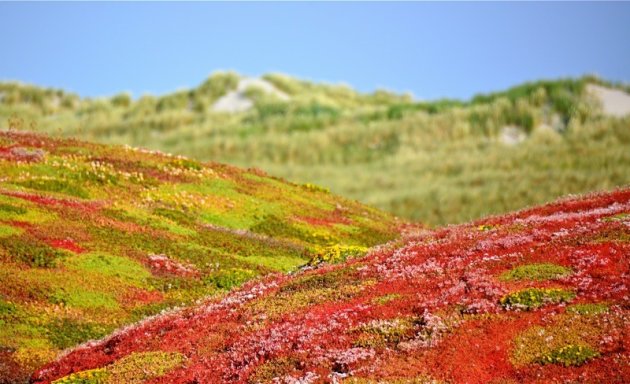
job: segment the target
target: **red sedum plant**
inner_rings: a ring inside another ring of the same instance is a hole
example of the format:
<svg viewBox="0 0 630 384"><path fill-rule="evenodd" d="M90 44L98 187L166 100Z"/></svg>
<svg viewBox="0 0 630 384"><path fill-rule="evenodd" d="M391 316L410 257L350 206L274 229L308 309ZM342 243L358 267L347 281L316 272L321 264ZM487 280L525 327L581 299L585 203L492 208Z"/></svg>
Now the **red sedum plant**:
<svg viewBox="0 0 630 384"><path fill-rule="evenodd" d="M311 266L291 275L274 274L247 284L223 298L209 299L187 308L171 311L119 330L104 339L77 347L56 361L39 369L32 377L33 383L48 383L79 372L110 367L135 352L162 351L186 356L185 363L151 379L150 383L245 383L249 382L302 383L346 382L350 383L413 382L480 383L563 383L567 382L630 383L630 310L630 245L627 240L630 229L629 219L609 220L630 212L630 188L606 193L566 199L551 204L477 222L435 230L409 231L403 240L372 249L365 257L350 259L340 264ZM501 276L519 266L545 263L563 266L572 273L550 275L548 279L506 279ZM605 303L605 310L575 310ZM528 304L526 311L509 304Z"/></svg>

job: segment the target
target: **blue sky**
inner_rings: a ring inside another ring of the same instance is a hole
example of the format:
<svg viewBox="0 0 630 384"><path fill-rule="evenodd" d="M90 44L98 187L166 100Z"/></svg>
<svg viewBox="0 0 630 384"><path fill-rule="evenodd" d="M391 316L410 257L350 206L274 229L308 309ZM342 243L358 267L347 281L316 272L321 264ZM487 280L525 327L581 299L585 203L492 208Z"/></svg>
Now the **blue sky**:
<svg viewBox="0 0 630 384"><path fill-rule="evenodd" d="M299 3L0 3L0 79L20 81L71 90L85 96L103 96L129 90L135 97L147 92L160 94L199 84L214 70L231 69L250 75L278 71L309 79L347 83L364 92L379 88L412 92L421 99L444 97L468 98L476 93L498 90L529 80L595 73L610 80L630 82L630 3Z"/></svg>

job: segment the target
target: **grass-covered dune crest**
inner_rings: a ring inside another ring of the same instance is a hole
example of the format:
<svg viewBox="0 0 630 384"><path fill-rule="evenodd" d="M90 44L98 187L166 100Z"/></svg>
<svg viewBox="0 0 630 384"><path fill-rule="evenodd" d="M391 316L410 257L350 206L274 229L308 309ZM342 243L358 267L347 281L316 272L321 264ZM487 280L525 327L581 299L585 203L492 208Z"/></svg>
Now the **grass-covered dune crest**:
<svg viewBox="0 0 630 384"><path fill-rule="evenodd" d="M295 184L271 177L257 169L245 169L130 147L102 145L26 132L0 131L0 382L25 382L35 368L53 360L61 351L92 339L98 339L120 327L170 308L189 305L207 296L222 296L232 288L257 277L280 272L285 273L326 255L342 258L361 256L369 248L398 236L398 227L402 222L383 212L337 196L314 184Z"/></svg>
<svg viewBox="0 0 630 384"><path fill-rule="evenodd" d="M255 82L231 71L214 74L196 87L160 96L147 95L134 99L125 94L99 99L82 98L59 90L9 83L0 83L0 122L18 129L34 128L42 132L109 143L128 144L244 167L258 167L274 175L298 182L325 186L335 193L364 202L399 216L433 225L467 222L490 214L503 213L551 201L561 196L609 189L630 183L630 87L591 76L533 81L498 92L477 95L469 100L441 100L419 101L405 95L382 91L365 94L346 86L316 83L277 74L264 75Z"/></svg>
<svg viewBox="0 0 630 384"><path fill-rule="evenodd" d="M115 383L124 378L153 383L318 383L330 382L367 383L551 383L581 382L626 383L630 381L629 307L630 303L630 188L565 199L550 204L461 225L432 230L421 229L407 232L402 239L372 250L366 256L335 264L321 263L291 275L274 275L249 283L225 297L206 300L198 305L162 315L118 331L99 341L70 350L65 356L37 371L31 379L36 383Z"/></svg>

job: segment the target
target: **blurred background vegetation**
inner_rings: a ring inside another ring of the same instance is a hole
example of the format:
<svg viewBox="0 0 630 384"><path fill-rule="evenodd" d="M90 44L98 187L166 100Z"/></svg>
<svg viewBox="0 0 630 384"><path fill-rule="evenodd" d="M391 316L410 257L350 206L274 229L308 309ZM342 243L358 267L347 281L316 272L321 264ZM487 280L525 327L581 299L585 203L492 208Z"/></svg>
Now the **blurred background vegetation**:
<svg viewBox="0 0 630 384"><path fill-rule="evenodd" d="M497 214L552 200L565 194L607 189L630 183L630 117L605 115L599 100L588 89L593 84L630 92L628 85L610 83L593 76L527 83L501 92L476 96L469 100L416 101L412 97L381 90L368 94L356 92L348 86L314 83L279 74L269 74L262 77L263 81L241 90L243 77L233 72L216 72L197 87L161 96L146 95L135 99L125 92L109 98L89 99L59 90L14 83L0 83L0 120L6 129L27 129L107 143L121 143L247 167L255 167L296 182L319 184L334 192L431 225L462 222L490 214ZM219 111L216 104L228 94L251 104L236 111Z"/></svg>

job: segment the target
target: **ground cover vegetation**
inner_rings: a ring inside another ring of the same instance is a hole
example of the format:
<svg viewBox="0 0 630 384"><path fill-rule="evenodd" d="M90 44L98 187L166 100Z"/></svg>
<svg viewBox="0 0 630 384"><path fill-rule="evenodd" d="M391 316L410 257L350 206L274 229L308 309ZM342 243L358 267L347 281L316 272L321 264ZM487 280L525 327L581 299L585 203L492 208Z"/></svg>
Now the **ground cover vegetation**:
<svg viewBox="0 0 630 384"><path fill-rule="evenodd" d="M400 221L380 211L334 195L313 185L300 185L273 178L256 169L245 170L222 164L201 162L187 158L129 147L99 145L25 132L3 131L0 135L0 383L25 383L34 369L52 360L63 350L106 335L117 328L173 307L190 305L198 300L218 296L249 280L275 272L290 272L318 257L333 255L345 258L360 256L372 247L397 237ZM169 369L161 365L184 361L184 356L158 353L131 357L117 366L89 377L106 377L126 383L161 375ZM132 366L144 365L149 360L146 376L125 373Z"/></svg>
<svg viewBox="0 0 630 384"><path fill-rule="evenodd" d="M80 346L34 373L34 383L114 383L122 377L153 383L569 383L630 383L630 241L630 189L620 189L610 192L562 199L554 203L465 224L436 229L406 228L402 238L370 250L363 256L338 259L339 249L329 251L331 255L292 274L274 274L246 284L224 297L210 298L187 308L174 310L117 331L99 341Z"/></svg>

